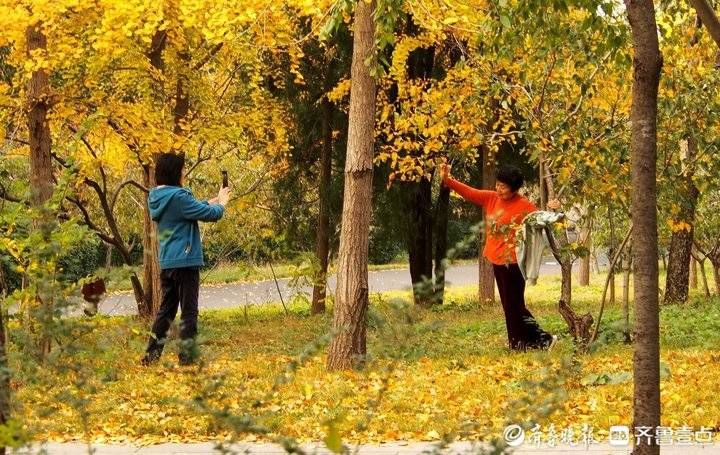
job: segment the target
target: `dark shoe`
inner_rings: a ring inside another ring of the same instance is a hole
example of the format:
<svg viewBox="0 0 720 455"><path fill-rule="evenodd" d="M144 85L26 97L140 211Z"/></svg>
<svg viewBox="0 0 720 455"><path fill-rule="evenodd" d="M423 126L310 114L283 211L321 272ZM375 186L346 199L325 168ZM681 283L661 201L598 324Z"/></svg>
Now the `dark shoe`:
<svg viewBox="0 0 720 455"><path fill-rule="evenodd" d="M196 361L192 356L184 355L182 355L182 354L178 356L178 361L180 366L188 366L193 365L197 362Z"/></svg>
<svg viewBox="0 0 720 455"><path fill-rule="evenodd" d="M192 365L196 363L200 356L199 348L194 338L190 338L181 341L180 345L180 349L178 355L179 364L182 366Z"/></svg>
<svg viewBox="0 0 720 455"><path fill-rule="evenodd" d="M145 354L145 355L141 360L141 365L146 366L152 365L158 361L160 357L160 354L155 352L149 352Z"/></svg>

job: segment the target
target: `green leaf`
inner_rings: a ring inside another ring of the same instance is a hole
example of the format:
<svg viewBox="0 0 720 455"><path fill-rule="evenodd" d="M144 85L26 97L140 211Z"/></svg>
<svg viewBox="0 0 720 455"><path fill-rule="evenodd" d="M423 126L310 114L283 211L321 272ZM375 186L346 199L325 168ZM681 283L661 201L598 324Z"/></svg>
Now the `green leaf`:
<svg viewBox="0 0 720 455"><path fill-rule="evenodd" d="M509 17L505 15L501 15L500 17L500 21L504 28L510 28L511 24Z"/></svg>

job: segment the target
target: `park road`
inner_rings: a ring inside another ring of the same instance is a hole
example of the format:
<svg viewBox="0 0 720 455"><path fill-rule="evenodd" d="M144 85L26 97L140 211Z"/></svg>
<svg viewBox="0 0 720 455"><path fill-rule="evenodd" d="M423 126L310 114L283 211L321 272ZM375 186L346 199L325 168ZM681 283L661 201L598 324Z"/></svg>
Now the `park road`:
<svg viewBox="0 0 720 455"><path fill-rule="evenodd" d="M199 303L201 309L217 309L237 307L247 304L261 304L279 301L278 286L286 303L291 299L295 291L288 284L290 279L278 279L278 285L272 280L242 283L222 284L201 284ZM411 290L411 282L409 269L394 269L392 270L370 271L368 276L370 293L374 293L399 290ZM108 296L99 306L99 313L110 315L128 315L137 314L137 309L133 296L129 291ZM478 266L474 264L451 266L446 273L446 278L448 286L466 286L478 283ZM544 262L541 268L541 274L559 274L560 269L556 262L548 260ZM333 293L337 282L335 275L331 275L328 280L328 286L329 292ZM311 295L312 289L308 286L299 290Z"/></svg>

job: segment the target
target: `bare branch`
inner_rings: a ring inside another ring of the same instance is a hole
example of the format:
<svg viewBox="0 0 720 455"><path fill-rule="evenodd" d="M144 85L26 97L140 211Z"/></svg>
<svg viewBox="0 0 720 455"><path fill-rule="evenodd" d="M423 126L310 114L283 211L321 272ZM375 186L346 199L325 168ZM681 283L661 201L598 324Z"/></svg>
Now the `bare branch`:
<svg viewBox="0 0 720 455"><path fill-rule="evenodd" d="M149 190L141 184L133 180L126 180L120 184L111 197L110 208L114 214L114 210L117 200L118 196L123 188L130 185L134 186L139 189L145 193L149 193Z"/></svg>
<svg viewBox="0 0 720 455"><path fill-rule="evenodd" d="M715 43L720 47L720 21L708 0L689 0L689 2L695 9L703 24L704 24Z"/></svg>

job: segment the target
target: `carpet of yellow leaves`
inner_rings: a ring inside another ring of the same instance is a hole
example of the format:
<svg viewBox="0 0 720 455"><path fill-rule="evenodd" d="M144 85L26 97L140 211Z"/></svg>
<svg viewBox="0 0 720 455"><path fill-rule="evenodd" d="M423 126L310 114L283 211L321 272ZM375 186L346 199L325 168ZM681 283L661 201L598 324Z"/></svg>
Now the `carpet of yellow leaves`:
<svg viewBox="0 0 720 455"><path fill-rule="evenodd" d="M293 437L301 441L322 440L328 432L328 422L332 421L345 441L376 442L398 440L431 440L456 431L465 423L475 424L462 438L484 439L501 435L512 403L530 391L522 381L544 381L561 374L563 399L548 418L537 418L532 405L523 408L523 418L559 428L591 424L597 436L606 436L609 425L632 424L632 381L587 386L586 376L632 371L632 347L612 342L593 353L576 357L577 371L563 371L562 359L571 355L571 341L565 337L553 352L511 353L506 348L500 309L462 305L462 299L471 299L472 288L450 292L455 304L443 311L414 310L415 321L398 340L383 340L378 330L371 332L370 351L377 354L365 371L326 372L322 349L301 364L287 383L272 387L287 365L308 344L328 328L330 317L311 317L295 312L287 317L277 308L253 309L248 315L241 311L207 312L201 320L203 362L200 366L178 367L172 344L160 364L146 369L137 364L144 344L143 323L124 318L100 319L94 335L95 354L83 360L90 373L41 372L30 381L21 377L14 382L21 417L37 439L57 441L132 442L141 444L216 440L229 437L229 430L191 406L195 396L204 395L208 404L237 415L250 414L273 433ZM662 359L671 372L662 381L663 424L676 427L683 425L720 428L720 400L716 399L720 376L720 351L701 346L669 347L663 348ZM563 326L549 301L545 303L539 295L531 307L543 325L561 334ZM58 400L60 389L67 396L88 400L79 408L73 399ZM245 441L261 440L268 435L243 434ZM395 346L402 356L389 356ZM540 403L543 396L527 397ZM704 307L687 311L704 311Z"/></svg>

